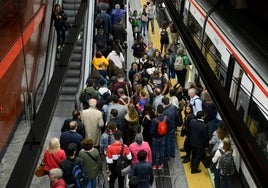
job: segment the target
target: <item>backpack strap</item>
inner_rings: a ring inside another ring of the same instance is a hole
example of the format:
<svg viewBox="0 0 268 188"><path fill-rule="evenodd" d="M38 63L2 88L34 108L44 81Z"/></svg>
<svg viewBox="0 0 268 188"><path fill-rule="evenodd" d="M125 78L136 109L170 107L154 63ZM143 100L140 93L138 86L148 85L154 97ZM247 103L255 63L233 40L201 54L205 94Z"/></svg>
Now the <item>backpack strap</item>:
<svg viewBox="0 0 268 188"><path fill-rule="evenodd" d="M122 145L120 155L123 156L124 144L122 142Z"/></svg>
<svg viewBox="0 0 268 188"><path fill-rule="evenodd" d="M89 152L85 152L89 157L97 163L97 159L92 156Z"/></svg>

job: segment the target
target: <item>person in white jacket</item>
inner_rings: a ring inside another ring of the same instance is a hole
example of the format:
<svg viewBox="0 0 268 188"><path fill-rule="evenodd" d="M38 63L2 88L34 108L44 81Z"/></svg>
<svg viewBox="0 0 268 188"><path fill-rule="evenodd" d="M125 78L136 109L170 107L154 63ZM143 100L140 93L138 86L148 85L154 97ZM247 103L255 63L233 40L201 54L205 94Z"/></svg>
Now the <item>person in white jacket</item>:
<svg viewBox="0 0 268 188"><path fill-rule="evenodd" d="M230 176L225 176L220 174L219 162L222 155L222 152L225 153L231 152L234 159L236 155L235 150L233 150L231 144L231 140L229 137L225 137L222 142L221 144L220 142L218 149L215 153L214 157L212 158L212 162L214 163L218 163L216 164L216 168L214 172L214 178L215 188L219 188L222 187L221 184L226 188L230 188L231 186L231 180Z"/></svg>
<svg viewBox="0 0 268 188"><path fill-rule="evenodd" d="M112 60L114 62L115 66L119 68L119 69L123 69L124 65L123 67L125 59L121 51L120 52L120 47L116 45L112 48L114 49L108 54L107 58L108 60Z"/></svg>

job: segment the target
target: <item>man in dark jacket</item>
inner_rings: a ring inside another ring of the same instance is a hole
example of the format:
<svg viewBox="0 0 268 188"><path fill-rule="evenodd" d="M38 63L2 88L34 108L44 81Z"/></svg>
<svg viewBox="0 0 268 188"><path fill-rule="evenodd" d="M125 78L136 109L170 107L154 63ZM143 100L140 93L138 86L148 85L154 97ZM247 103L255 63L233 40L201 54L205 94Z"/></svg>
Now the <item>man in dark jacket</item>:
<svg viewBox="0 0 268 188"><path fill-rule="evenodd" d="M175 136L176 126L175 121L176 111L176 107L170 103L170 102L169 98L165 97L161 99L164 106L164 108L163 115L167 116L169 121L169 125L168 123L169 129L167 130L169 130L165 137L165 147L164 160L169 160L171 156L173 159L175 156Z"/></svg>
<svg viewBox="0 0 268 188"><path fill-rule="evenodd" d="M75 111L74 109L72 113L73 117L72 119L67 119L65 120L63 125L61 129L61 133L66 132L64 131L69 131L70 129L70 122L72 121L76 121L77 123L77 128L76 132L80 134L84 139L85 137L85 129L84 125L81 121L80 111L76 109Z"/></svg>
<svg viewBox="0 0 268 188"><path fill-rule="evenodd" d="M76 143L77 145L77 149L76 154L77 152L77 155L81 148L81 142L83 139L81 135L76 132L77 128L77 122L75 121L71 121L69 125L71 130L63 132L60 137L60 144L62 149L66 152L69 144L72 143Z"/></svg>
<svg viewBox="0 0 268 188"><path fill-rule="evenodd" d="M63 171L63 178L68 185L70 185L75 184L75 180L73 179L72 172L75 165L80 165L78 166L82 167L82 163L83 161L80 157L76 157L76 155L77 145L74 143L69 143L65 151L66 153L67 158L61 161L60 166L60 167Z"/></svg>
<svg viewBox="0 0 268 188"><path fill-rule="evenodd" d="M158 132L158 123L164 120L164 118L168 125L169 123L168 117L163 115L164 108L162 104L159 104L157 107L157 117L152 120L151 129L150 134L151 132L152 142L152 163L153 169L161 169L165 166L163 164L164 156L165 136L166 135L159 135Z"/></svg>
<svg viewBox="0 0 268 188"><path fill-rule="evenodd" d="M121 44L121 45L126 41L127 37L127 32L125 28L122 23L122 18L120 18L117 20L117 24L116 22L112 27L112 32L113 38L114 40L119 39Z"/></svg>
<svg viewBox="0 0 268 188"><path fill-rule="evenodd" d="M191 172L192 174L196 173L200 173L201 171L202 170L198 169L199 164L202 158L205 153L205 148L207 148L209 144L208 127L206 123L204 122L205 114L203 111L198 111L196 117L196 119L192 119L190 122L191 131L190 134L190 140L192 148L192 153L191 168Z"/></svg>
<svg viewBox="0 0 268 188"><path fill-rule="evenodd" d="M145 160L147 156L147 152L143 149L138 152L137 157L139 161L138 163L133 166L129 174L129 179L131 180L133 176L137 176L139 178L139 182L138 187L148 187L152 186L154 180L154 176L152 167L150 163Z"/></svg>

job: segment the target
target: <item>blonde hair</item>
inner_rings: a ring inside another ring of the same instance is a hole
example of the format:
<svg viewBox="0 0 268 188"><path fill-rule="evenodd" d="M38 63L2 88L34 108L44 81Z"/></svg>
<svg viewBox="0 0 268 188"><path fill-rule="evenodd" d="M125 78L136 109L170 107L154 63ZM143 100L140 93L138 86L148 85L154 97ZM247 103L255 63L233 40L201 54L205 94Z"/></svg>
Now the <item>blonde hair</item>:
<svg viewBox="0 0 268 188"><path fill-rule="evenodd" d="M128 106L128 114L131 120L133 120L138 119L139 115L137 111L135 106L133 105L135 104L130 103Z"/></svg>
<svg viewBox="0 0 268 188"><path fill-rule="evenodd" d="M226 153L227 152L232 150L231 145L231 141L229 137L225 137L223 140L223 149Z"/></svg>
<svg viewBox="0 0 268 188"><path fill-rule="evenodd" d="M51 138L49 142L48 149L49 153L54 153L58 151L59 149L60 151L60 143L58 138L54 137L52 138Z"/></svg>

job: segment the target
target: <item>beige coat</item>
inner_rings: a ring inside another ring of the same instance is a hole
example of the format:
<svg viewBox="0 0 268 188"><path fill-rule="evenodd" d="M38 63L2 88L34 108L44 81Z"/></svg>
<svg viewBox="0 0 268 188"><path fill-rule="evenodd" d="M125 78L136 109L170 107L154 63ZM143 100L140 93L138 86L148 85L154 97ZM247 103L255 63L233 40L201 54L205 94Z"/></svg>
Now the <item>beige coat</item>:
<svg viewBox="0 0 268 188"><path fill-rule="evenodd" d="M85 126L86 135L87 137L92 139L94 143L94 146L98 146L100 145L101 131L101 127L105 126L104 125L103 117L102 112L94 108L89 107L91 108L82 111L81 114L81 120L82 122Z"/></svg>

